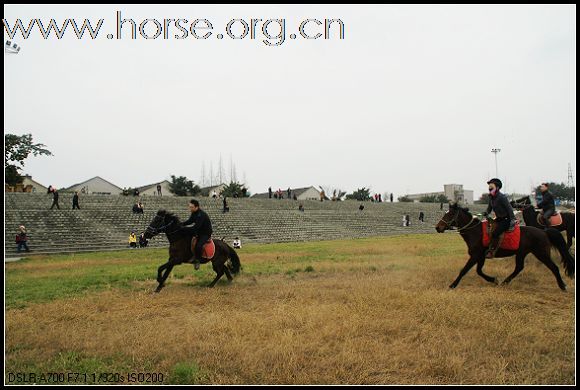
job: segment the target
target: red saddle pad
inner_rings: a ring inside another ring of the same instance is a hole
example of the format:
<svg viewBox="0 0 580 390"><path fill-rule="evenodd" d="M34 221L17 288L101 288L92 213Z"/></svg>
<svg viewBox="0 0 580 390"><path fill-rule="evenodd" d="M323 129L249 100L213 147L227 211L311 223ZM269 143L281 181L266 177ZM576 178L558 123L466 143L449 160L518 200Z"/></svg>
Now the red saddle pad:
<svg viewBox="0 0 580 390"><path fill-rule="evenodd" d="M207 242L207 243L203 245L202 253L202 257L206 259L211 260L215 254L215 245L212 239L210 238ZM193 252L197 241L197 237L192 240L192 252Z"/></svg>
<svg viewBox="0 0 580 390"><path fill-rule="evenodd" d="M562 224L562 217L560 213L559 212L551 217L550 218L550 225L553 226L557 226L561 224ZM542 226L544 226L543 219L541 216L541 214L538 214L537 219L538 224L539 224Z"/></svg>
<svg viewBox="0 0 580 390"><path fill-rule="evenodd" d="M521 233L519 223L516 223L514 231L505 233L504 238L501 244L500 243L500 248L508 250L516 250L519 248L520 238ZM482 242L484 247L488 247L490 242L490 238L489 225L488 221L482 221Z"/></svg>

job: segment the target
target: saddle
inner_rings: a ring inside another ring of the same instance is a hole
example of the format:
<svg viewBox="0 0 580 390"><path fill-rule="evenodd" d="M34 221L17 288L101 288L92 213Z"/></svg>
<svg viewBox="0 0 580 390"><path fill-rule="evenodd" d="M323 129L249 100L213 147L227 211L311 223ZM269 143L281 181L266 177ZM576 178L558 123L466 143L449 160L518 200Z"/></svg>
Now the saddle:
<svg viewBox="0 0 580 390"><path fill-rule="evenodd" d="M210 238L203 246L202 251L202 258L209 260L211 260L215 254L215 245L213 239ZM194 253L197 240L197 236L192 239L191 248L191 252Z"/></svg>
<svg viewBox="0 0 580 390"><path fill-rule="evenodd" d="M550 223L551 227L558 226L563 222L560 212L555 212L557 213L550 217ZM544 226L545 226L543 215L542 213L539 213L537 217L537 221L539 225Z"/></svg>
<svg viewBox="0 0 580 390"><path fill-rule="evenodd" d="M517 250L519 247L521 231L520 230L519 222L516 222L514 229L506 231L503 235L503 239L500 244L500 248L508 250ZM490 243L492 234L495 228L495 222L493 221L490 223L486 220L482 222L482 243L484 247L488 247Z"/></svg>

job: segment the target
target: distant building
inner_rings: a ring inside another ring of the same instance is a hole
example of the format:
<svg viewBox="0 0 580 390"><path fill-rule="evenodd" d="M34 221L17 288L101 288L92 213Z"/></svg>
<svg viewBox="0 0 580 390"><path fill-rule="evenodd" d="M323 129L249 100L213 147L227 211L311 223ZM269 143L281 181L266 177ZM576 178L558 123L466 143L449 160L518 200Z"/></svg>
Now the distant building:
<svg viewBox="0 0 580 390"><path fill-rule="evenodd" d="M297 200L320 200L320 191L313 186L308 187L298 188L291 189L291 200L295 194ZM257 199L269 199L269 193L267 192L253 195L252 198ZM287 196L287 190L284 190L283 193L284 198L288 197Z"/></svg>
<svg viewBox="0 0 580 390"><path fill-rule="evenodd" d="M26 192L39 193L46 192L49 188L33 180L30 175L23 175L23 182L15 186L11 186L5 185L5 192Z"/></svg>
<svg viewBox="0 0 580 390"><path fill-rule="evenodd" d="M219 196L226 186L227 185L223 183L221 184L207 187L201 188L201 195L204 196L211 196L214 190L218 196Z"/></svg>
<svg viewBox="0 0 580 390"><path fill-rule="evenodd" d="M92 194L98 194L117 195L122 193L122 189L106 180L98 176L95 177L81 183L76 184L65 189L65 191L70 192L79 191L79 193Z"/></svg>
<svg viewBox="0 0 580 390"><path fill-rule="evenodd" d="M170 190L170 182L166 180L155 183L149 185L143 186L137 188L139 191L140 195L145 195L156 196L158 195L157 190L157 185L161 185L161 192L162 196L176 196Z"/></svg>
<svg viewBox="0 0 580 390"><path fill-rule="evenodd" d="M411 194L407 195L408 198L416 202L418 202L423 198L427 196L434 196L445 195L449 200L453 202L457 202L465 204L473 204L474 200L473 195L474 195L473 190L465 190L462 184L446 184L443 191L439 192L421 193L415 194Z"/></svg>

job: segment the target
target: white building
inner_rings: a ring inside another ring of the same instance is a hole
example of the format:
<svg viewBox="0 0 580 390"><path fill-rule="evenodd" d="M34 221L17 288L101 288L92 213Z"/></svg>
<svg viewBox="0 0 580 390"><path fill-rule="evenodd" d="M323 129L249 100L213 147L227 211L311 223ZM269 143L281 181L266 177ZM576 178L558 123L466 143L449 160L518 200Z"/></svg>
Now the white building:
<svg viewBox="0 0 580 390"><path fill-rule="evenodd" d="M474 200L473 196L474 196L473 190L465 190L462 184L445 184L443 192L434 192L426 193L410 194L406 196L414 201L419 202L421 198L428 196L434 196L445 195L449 200L453 202L457 202L465 204L473 204Z"/></svg>
<svg viewBox="0 0 580 390"><path fill-rule="evenodd" d="M290 189L290 190L292 200L295 194L297 200L320 200L320 191L313 186L309 186L311 187L307 187ZM269 198L269 193L267 192L253 195L252 198L259 199L265 199ZM287 189L282 189L282 193L285 200L288 194ZM275 194L277 190L273 190L272 195L273 199Z"/></svg>
<svg viewBox="0 0 580 390"><path fill-rule="evenodd" d="M137 188L139 191L140 195L156 196L158 195L157 186L160 185L161 187L161 196L176 196L170 190L170 182L166 180Z"/></svg>
<svg viewBox="0 0 580 390"><path fill-rule="evenodd" d="M122 193L122 189L117 186L98 176L95 177L81 183L76 184L65 189L65 191L70 192L79 191L79 193L92 194L98 194L117 195Z"/></svg>
<svg viewBox="0 0 580 390"><path fill-rule="evenodd" d="M28 192L39 193L46 192L49 188L33 180L31 176L29 175L23 175L23 181L21 184L22 187L21 191L24 192ZM17 190L16 192L21 192Z"/></svg>

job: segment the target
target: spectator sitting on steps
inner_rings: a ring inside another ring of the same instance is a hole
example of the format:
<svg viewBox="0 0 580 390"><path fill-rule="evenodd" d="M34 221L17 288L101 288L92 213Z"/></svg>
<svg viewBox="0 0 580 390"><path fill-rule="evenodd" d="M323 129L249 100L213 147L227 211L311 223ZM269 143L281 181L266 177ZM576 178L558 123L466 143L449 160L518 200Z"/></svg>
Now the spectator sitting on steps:
<svg viewBox="0 0 580 390"><path fill-rule="evenodd" d="M144 213L143 206L141 202L137 202L133 207L132 211L136 214L142 214Z"/></svg>
<svg viewBox="0 0 580 390"><path fill-rule="evenodd" d="M129 244L131 248L136 248L137 244L137 238L134 231L132 231L129 237Z"/></svg>
<svg viewBox="0 0 580 390"><path fill-rule="evenodd" d="M141 233L140 237L139 238L139 247L142 248L147 246L148 244L148 240L144 237L144 233Z"/></svg>
<svg viewBox="0 0 580 390"><path fill-rule="evenodd" d="M236 249L241 249L242 246L241 241L239 238L240 237L236 237L234 241L233 242L233 248Z"/></svg>

